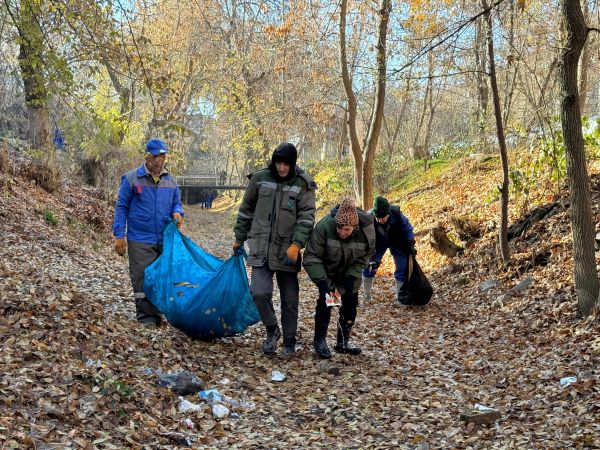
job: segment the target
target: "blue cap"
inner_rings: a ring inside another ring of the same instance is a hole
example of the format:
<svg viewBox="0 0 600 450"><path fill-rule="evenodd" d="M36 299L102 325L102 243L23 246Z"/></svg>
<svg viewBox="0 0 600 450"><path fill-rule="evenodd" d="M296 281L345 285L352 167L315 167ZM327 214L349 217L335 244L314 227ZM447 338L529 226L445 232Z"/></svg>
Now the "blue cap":
<svg viewBox="0 0 600 450"><path fill-rule="evenodd" d="M146 147L146 152L148 152L155 156L168 153L168 150L166 145L162 140L158 139L152 139L147 142Z"/></svg>

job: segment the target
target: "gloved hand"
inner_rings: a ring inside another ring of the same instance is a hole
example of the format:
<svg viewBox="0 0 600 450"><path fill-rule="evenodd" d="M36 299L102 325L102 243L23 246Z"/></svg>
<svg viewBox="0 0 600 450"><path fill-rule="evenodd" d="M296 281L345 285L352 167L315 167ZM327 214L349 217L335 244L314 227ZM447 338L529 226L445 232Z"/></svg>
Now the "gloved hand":
<svg viewBox="0 0 600 450"><path fill-rule="evenodd" d="M417 251L415 247L415 242L414 240L410 240L408 241L409 247L409 254L413 256L415 256L417 255Z"/></svg>
<svg viewBox="0 0 600 450"><path fill-rule="evenodd" d="M122 256L124 255L127 248L127 242L125 238L118 238L115 240L115 244L114 246L115 250L118 255Z"/></svg>
<svg viewBox="0 0 600 450"><path fill-rule="evenodd" d="M183 224L184 220L183 216L179 213L175 212L172 216L175 221L176 219L177 224L176 224L178 229L180 229L182 224Z"/></svg>
<svg viewBox="0 0 600 450"><path fill-rule="evenodd" d="M316 284L319 290L319 297L320 299L325 300L327 293L328 295L331 291L328 280L324 279L317 281Z"/></svg>
<svg viewBox="0 0 600 450"><path fill-rule="evenodd" d="M240 241L236 239L232 247L233 253L235 255L237 254L240 249L243 245L243 241Z"/></svg>
<svg viewBox="0 0 600 450"><path fill-rule="evenodd" d="M377 271L381 264L381 261L372 261L368 263L367 269L368 271L373 273Z"/></svg>
<svg viewBox="0 0 600 450"><path fill-rule="evenodd" d="M284 262L287 265L294 265L297 263L300 250L300 246L296 243L294 241L288 248L286 252L286 256Z"/></svg>
<svg viewBox="0 0 600 450"><path fill-rule="evenodd" d="M357 278L353 276L346 276L343 281L344 293L345 295L349 295L353 293L354 287L357 280Z"/></svg>

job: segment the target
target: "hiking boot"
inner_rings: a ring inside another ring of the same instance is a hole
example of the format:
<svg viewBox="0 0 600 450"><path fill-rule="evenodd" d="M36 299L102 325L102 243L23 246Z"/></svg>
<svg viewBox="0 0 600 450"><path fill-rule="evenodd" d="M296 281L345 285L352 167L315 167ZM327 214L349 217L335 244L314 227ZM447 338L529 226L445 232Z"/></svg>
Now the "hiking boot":
<svg viewBox="0 0 600 450"><path fill-rule="evenodd" d="M262 350L264 354L270 355L275 353L277 349L277 344L278 340L281 336L279 328L276 324L273 326L267 326L267 336L262 346Z"/></svg>
<svg viewBox="0 0 600 450"><path fill-rule="evenodd" d="M332 355L327 345L325 338L315 338L314 343L314 349L319 358L326 359L330 359Z"/></svg>

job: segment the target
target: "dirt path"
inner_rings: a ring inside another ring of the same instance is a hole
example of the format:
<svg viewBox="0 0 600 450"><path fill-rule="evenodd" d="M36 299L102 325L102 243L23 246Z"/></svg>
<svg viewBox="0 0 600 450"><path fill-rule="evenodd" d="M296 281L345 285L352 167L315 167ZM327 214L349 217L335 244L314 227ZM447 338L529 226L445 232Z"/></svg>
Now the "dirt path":
<svg viewBox="0 0 600 450"><path fill-rule="evenodd" d="M476 289L455 288L452 277L434 279L438 292L428 307L403 309L393 306L393 282L391 274L376 281L374 300L367 305L361 304L354 333L355 342L362 346L364 352L359 358L334 354L333 363L342 371L338 377L321 373L311 351L315 289L302 271L299 336L304 345L298 356L289 362L280 357L268 358L259 353L263 332L261 325L254 326L245 337L226 340L213 348L217 353L233 345L234 360L225 352L221 355L225 372L214 372L213 381L218 387L220 377L245 380L239 386L253 386L245 394L257 402L256 410L246 413L237 425L262 440L265 446L321 445L325 447L398 446L444 448L471 446L475 448L532 448L538 440L546 448L572 445L599 430L592 418L580 420L587 432L572 429L559 413L565 394L557 381L583 364L590 370L594 368L583 359L570 357L568 347L563 351L535 336L535 327L524 314L521 321L513 312L491 307ZM199 210L188 211L190 236L215 253L227 254L233 238L229 215ZM460 413L468 410L476 403L501 410L503 420L492 426L465 427L459 420ZM270 383L269 374L274 369L285 372L289 379L282 384ZM330 345L335 340L334 326L329 331ZM231 391L232 396L241 396L240 391Z"/></svg>

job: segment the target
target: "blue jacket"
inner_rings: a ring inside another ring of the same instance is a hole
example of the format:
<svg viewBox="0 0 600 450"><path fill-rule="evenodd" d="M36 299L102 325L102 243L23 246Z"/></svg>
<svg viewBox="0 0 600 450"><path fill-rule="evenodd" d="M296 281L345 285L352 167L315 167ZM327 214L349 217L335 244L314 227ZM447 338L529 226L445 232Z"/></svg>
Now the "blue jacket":
<svg viewBox="0 0 600 450"><path fill-rule="evenodd" d="M113 235L117 238L123 238L126 234L128 241L151 244L162 243L164 229L171 219L174 213L184 214L179 193L179 188L173 177L167 173L161 174L159 182L155 183L150 174L146 170L144 163L140 167L125 174L122 178L115 210L115 214L113 226Z"/></svg>
<svg viewBox="0 0 600 450"><path fill-rule="evenodd" d="M407 254L411 243L414 242L414 235L413 228L407 217L403 214L398 206L392 205L388 221L384 224L380 224L375 220L376 247L377 251L386 248L395 248Z"/></svg>

